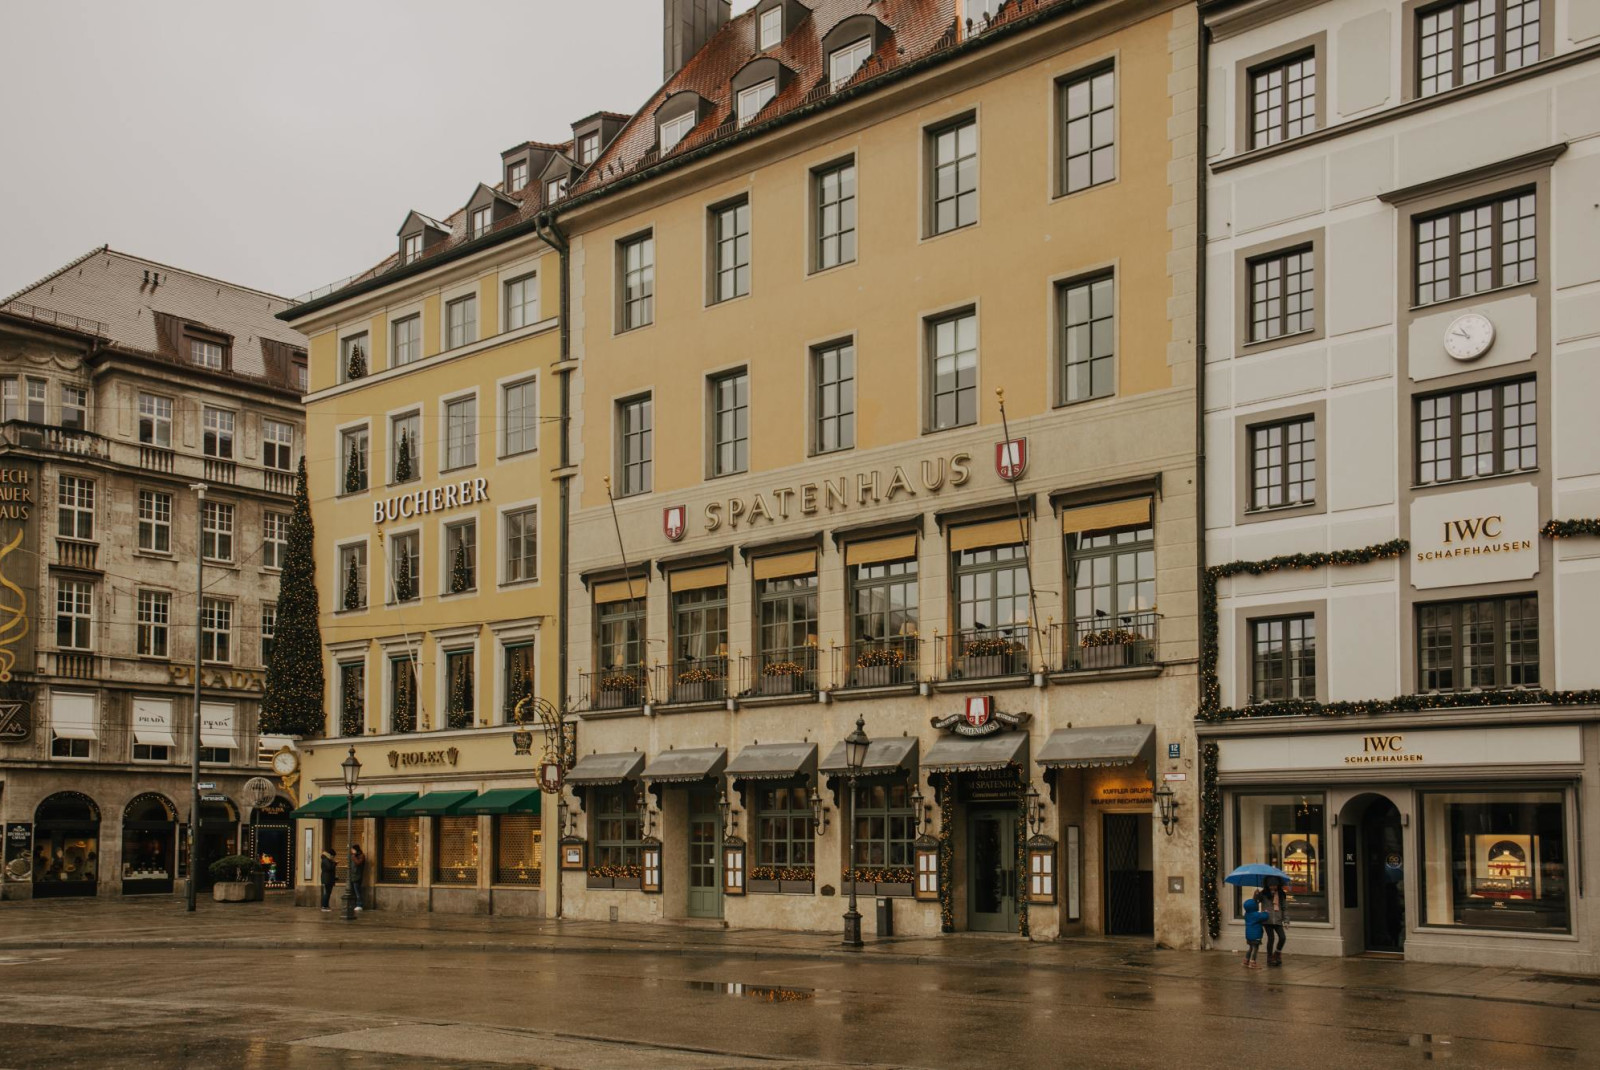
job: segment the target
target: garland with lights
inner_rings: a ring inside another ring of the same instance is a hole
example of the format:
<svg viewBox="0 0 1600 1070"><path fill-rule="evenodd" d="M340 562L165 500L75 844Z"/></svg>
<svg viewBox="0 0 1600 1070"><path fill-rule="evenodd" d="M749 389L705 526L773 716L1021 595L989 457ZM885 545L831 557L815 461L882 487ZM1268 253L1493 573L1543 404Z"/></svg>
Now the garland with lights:
<svg viewBox="0 0 1600 1070"><path fill-rule="evenodd" d="M953 867L954 857L953 836L954 814L954 787L952 774L946 770L942 775L943 781L939 791L940 813L940 828L937 859L938 892L941 932L950 933L955 932L953 910Z"/></svg>
<svg viewBox="0 0 1600 1070"><path fill-rule="evenodd" d="M276 637L266 673L265 690L260 712L260 729L264 733L310 736L324 734L327 718L323 702L325 683L322 661L319 600L314 551L315 531L309 503L306 462L302 455L297 469L293 510L289 522L277 604Z"/></svg>
<svg viewBox="0 0 1600 1070"><path fill-rule="evenodd" d="M1218 892L1218 884L1220 873L1220 822L1222 810L1218 782L1218 766L1219 748L1217 743L1208 741L1201 745L1201 803L1202 817L1201 840L1201 886L1202 906L1209 935L1215 941L1220 935L1221 914Z"/></svg>
<svg viewBox="0 0 1600 1070"><path fill-rule="evenodd" d="M1545 538L1553 540L1576 537L1600 537L1600 518L1580 518L1567 520L1550 520L1541 529L1540 534Z"/></svg>
<svg viewBox="0 0 1600 1070"><path fill-rule="evenodd" d="M813 866L791 866L758 865L750 867L749 878L753 880L788 881L814 881L815 873Z"/></svg>
<svg viewBox="0 0 1600 1070"><path fill-rule="evenodd" d="M1010 763L1009 767L1017 772L1018 778L1017 813L1014 840L1016 850L1015 873L1021 875L1017 883L1026 886L1029 871L1027 849L1027 822L1028 798L1026 788L1027 782L1021 775L1021 768L1015 763ZM1030 938L1029 903L1027 894L1021 893L1014 896L1018 915L1018 934L1024 938Z"/></svg>

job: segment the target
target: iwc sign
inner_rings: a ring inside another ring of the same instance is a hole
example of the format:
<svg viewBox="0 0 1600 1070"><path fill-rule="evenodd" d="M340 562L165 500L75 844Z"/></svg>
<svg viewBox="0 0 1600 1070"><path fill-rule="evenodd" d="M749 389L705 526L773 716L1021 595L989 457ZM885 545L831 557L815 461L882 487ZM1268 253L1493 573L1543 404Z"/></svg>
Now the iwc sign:
<svg viewBox="0 0 1600 1070"><path fill-rule="evenodd" d="M1411 586L1422 589L1532 578L1539 571L1539 509L1537 488L1530 483L1446 493L1417 499L1411 505Z"/></svg>

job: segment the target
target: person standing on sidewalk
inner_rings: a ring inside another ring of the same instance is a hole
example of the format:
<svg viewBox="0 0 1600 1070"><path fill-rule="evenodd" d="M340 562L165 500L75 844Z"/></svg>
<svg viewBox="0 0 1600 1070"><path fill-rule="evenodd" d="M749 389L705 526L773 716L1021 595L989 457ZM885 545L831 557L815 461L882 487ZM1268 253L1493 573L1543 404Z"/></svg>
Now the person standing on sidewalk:
<svg viewBox="0 0 1600 1070"><path fill-rule="evenodd" d="M331 896L337 881L337 859L331 847L324 847L321 855L320 866L321 888L321 912L329 912Z"/></svg>
<svg viewBox="0 0 1600 1070"><path fill-rule="evenodd" d="M1245 924L1245 932L1248 948L1242 966L1251 969L1261 969L1258 956L1263 934L1263 924L1267 917L1267 913L1262 907L1260 900L1261 892L1243 900L1243 913Z"/></svg>
<svg viewBox="0 0 1600 1070"><path fill-rule="evenodd" d="M1267 915L1264 925L1266 935L1267 967L1282 967L1282 950L1286 940L1285 926L1287 925L1286 896L1281 879L1267 876L1260 894L1261 904Z"/></svg>
<svg viewBox="0 0 1600 1070"><path fill-rule="evenodd" d="M353 884L355 904L354 910L358 912L363 910L362 894L366 865L366 857L363 850L359 844L354 844L352 848L353 862Z"/></svg>

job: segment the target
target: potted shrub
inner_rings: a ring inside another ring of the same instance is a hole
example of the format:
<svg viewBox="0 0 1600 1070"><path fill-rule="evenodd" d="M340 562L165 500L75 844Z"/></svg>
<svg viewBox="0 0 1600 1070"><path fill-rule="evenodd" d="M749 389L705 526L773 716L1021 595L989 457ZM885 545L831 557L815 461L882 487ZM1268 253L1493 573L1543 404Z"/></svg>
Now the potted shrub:
<svg viewBox="0 0 1600 1070"><path fill-rule="evenodd" d="M209 870L216 883L213 888L213 899L219 902L236 902L259 901L262 897L262 881L257 879L260 875L259 867L252 858L242 855L228 855L211 863Z"/></svg>
<svg viewBox="0 0 1600 1070"><path fill-rule="evenodd" d="M963 647L964 677L971 679L981 679L1007 675L1012 671L1010 663L1013 657L1024 649L1020 643L1005 637L992 636L969 639Z"/></svg>
<svg viewBox="0 0 1600 1070"><path fill-rule="evenodd" d="M719 673L710 668L700 667L693 667L679 673L674 690L675 701L687 703L711 701L719 697L716 693L717 685L722 678Z"/></svg>
<svg viewBox="0 0 1600 1070"><path fill-rule="evenodd" d="M589 868L587 886L593 888L637 889L641 886L643 869L641 864L607 864Z"/></svg>
<svg viewBox="0 0 1600 1070"><path fill-rule="evenodd" d="M796 662L786 660L768 663L762 669L761 693L766 694L791 694L805 689L803 682L804 668Z"/></svg>
<svg viewBox="0 0 1600 1070"><path fill-rule="evenodd" d="M857 895L912 897L915 877L912 868L877 868L859 867L854 869L845 869L842 874L845 884L840 894L849 894L849 882L857 882Z"/></svg>
<svg viewBox="0 0 1600 1070"><path fill-rule="evenodd" d="M857 687L884 687L900 682L901 671L905 662L905 652L898 647L880 647L863 650L856 658L857 671L856 675Z"/></svg>
<svg viewBox="0 0 1600 1070"><path fill-rule="evenodd" d="M597 706L602 709L622 709L640 705L640 680L627 672L611 673L601 679Z"/></svg>
<svg viewBox="0 0 1600 1070"><path fill-rule="evenodd" d="M784 866L759 865L751 867L747 887L750 893L814 894L814 868L810 866Z"/></svg>
<svg viewBox="0 0 1600 1070"><path fill-rule="evenodd" d="M1126 628L1115 627L1086 632L1080 639L1082 668L1087 669L1120 668L1133 664L1133 647L1141 641L1141 635Z"/></svg>

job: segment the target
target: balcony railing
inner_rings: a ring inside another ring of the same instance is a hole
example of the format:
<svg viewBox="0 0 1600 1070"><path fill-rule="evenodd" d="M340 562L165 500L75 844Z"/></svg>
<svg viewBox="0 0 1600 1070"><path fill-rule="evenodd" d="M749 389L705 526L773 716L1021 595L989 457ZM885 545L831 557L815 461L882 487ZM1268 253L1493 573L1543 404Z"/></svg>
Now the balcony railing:
<svg viewBox="0 0 1600 1070"><path fill-rule="evenodd" d="M962 630L937 638L939 663L944 666L947 680L970 680L991 679L1025 675L1030 672L1033 631L1026 625L1013 625L996 628Z"/></svg>
<svg viewBox="0 0 1600 1070"><path fill-rule="evenodd" d="M102 436L90 431L35 423L19 420L10 420L0 427L0 445L34 449L91 459L105 459L108 454L107 442Z"/></svg>
<svg viewBox="0 0 1600 1070"><path fill-rule="evenodd" d="M916 634L872 642L857 642L853 646L835 647L832 651L832 684L838 688L868 688L912 685L918 683L923 642Z"/></svg>
<svg viewBox="0 0 1600 1070"><path fill-rule="evenodd" d="M234 461L205 456L203 460L203 477L208 483L234 484L237 480L237 467Z"/></svg>
<svg viewBox="0 0 1600 1070"><path fill-rule="evenodd" d="M581 692L589 696L591 708L599 710L616 710L629 709L642 706L648 699L648 678L646 669L642 664L608 669L597 673L579 672L579 684Z"/></svg>
<svg viewBox="0 0 1600 1070"><path fill-rule="evenodd" d="M57 550L57 562L61 567L96 571L98 543L59 538L56 540Z"/></svg>
<svg viewBox="0 0 1600 1070"><path fill-rule="evenodd" d="M1157 643L1159 639L1160 614L1147 610L1119 614L1102 614L1051 625L1048 661L1053 672L1086 672L1144 667L1156 664Z"/></svg>
<svg viewBox="0 0 1600 1070"><path fill-rule="evenodd" d="M97 663L97 655L87 652L63 651L46 652L40 656L46 663L46 674L65 678L90 680L98 678Z"/></svg>
<svg viewBox="0 0 1600 1070"><path fill-rule="evenodd" d="M296 477L293 473L269 468L263 469L264 489L269 492L287 495L293 495L295 488Z"/></svg>
<svg viewBox="0 0 1600 1070"><path fill-rule="evenodd" d="M172 473L174 469L174 454L172 450L156 446L141 444L139 448L139 467L146 470L164 473Z"/></svg>
<svg viewBox="0 0 1600 1070"><path fill-rule="evenodd" d="M818 653L816 646L808 644L792 647L774 648L740 658L742 693L753 696L768 696L811 693L817 690Z"/></svg>
<svg viewBox="0 0 1600 1070"><path fill-rule="evenodd" d="M724 701L729 695L729 660L725 655L698 659L683 659L668 665L653 667L654 680L653 693L656 701L662 704L681 704Z"/></svg>

